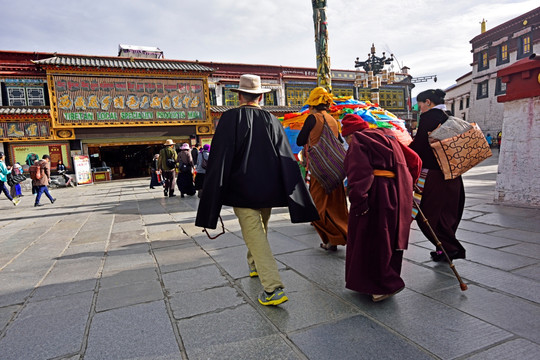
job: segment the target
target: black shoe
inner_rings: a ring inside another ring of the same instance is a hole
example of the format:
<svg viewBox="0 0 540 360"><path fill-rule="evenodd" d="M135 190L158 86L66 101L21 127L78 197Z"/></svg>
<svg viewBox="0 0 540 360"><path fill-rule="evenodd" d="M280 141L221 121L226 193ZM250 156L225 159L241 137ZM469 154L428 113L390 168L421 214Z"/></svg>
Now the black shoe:
<svg viewBox="0 0 540 360"><path fill-rule="evenodd" d="M168 190L165 189L164 192L164 196L167 197L168 195Z"/></svg>
<svg viewBox="0 0 540 360"><path fill-rule="evenodd" d="M152 186L150 186L150 189L154 189L154 187Z"/></svg>
<svg viewBox="0 0 540 360"><path fill-rule="evenodd" d="M36 203L35 202L34 207L40 207L45 205L40 203Z"/></svg>
<svg viewBox="0 0 540 360"><path fill-rule="evenodd" d="M446 257L442 251L435 251L430 253L433 261L438 262L443 261L447 261ZM452 260L459 259L463 259L465 258L465 254L464 252L456 251L452 251L454 252L449 252L447 253L448 257Z"/></svg>
<svg viewBox="0 0 540 360"><path fill-rule="evenodd" d="M181 198L184 198L186 196L183 194L181 194Z"/></svg>
<svg viewBox="0 0 540 360"><path fill-rule="evenodd" d="M55 204L54 203L56 200L56 198L54 198L51 200L51 204Z"/></svg>

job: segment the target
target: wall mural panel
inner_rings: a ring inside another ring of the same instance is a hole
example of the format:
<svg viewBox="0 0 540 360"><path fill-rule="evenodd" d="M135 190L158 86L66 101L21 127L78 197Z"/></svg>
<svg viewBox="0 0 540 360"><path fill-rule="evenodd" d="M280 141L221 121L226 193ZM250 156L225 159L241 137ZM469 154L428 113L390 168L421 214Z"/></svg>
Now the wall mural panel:
<svg viewBox="0 0 540 360"><path fill-rule="evenodd" d="M5 140L14 139L12 138L21 139L46 138L50 138L49 126L49 122L40 122L16 121L11 122L10 121L6 122L0 122L0 139Z"/></svg>

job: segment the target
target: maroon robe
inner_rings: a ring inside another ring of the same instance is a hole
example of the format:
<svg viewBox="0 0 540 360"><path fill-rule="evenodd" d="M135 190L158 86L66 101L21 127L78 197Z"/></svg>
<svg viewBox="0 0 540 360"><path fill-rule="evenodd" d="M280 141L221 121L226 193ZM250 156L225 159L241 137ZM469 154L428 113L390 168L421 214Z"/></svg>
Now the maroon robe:
<svg viewBox="0 0 540 360"><path fill-rule="evenodd" d="M393 131L386 129L367 129L360 132L355 132L346 157L345 162L351 206L348 227L348 235L346 257L346 288L368 294L390 294L404 287L404 283L400 276L403 250L407 249L411 222L413 180L418 177L421 164L419 157L407 148L401 145L393 135ZM395 174L395 178L374 175L374 170L388 170Z"/></svg>

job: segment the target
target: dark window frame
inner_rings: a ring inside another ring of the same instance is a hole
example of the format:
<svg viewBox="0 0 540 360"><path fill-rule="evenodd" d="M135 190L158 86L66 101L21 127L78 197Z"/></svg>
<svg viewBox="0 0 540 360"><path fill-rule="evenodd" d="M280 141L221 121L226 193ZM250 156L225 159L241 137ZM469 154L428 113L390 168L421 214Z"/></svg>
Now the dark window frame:
<svg viewBox="0 0 540 360"><path fill-rule="evenodd" d="M478 53L478 71L482 71L488 69L489 69L489 55L488 50L483 50ZM486 63L484 66L484 54L486 57Z"/></svg>
<svg viewBox="0 0 540 360"><path fill-rule="evenodd" d="M521 59L526 57L530 55L532 52L532 38L531 33L528 33L521 36L517 38L518 44L517 55L517 59ZM528 50L529 51L525 52L524 47L525 39L528 39Z"/></svg>
<svg viewBox="0 0 540 360"><path fill-rule="evenodd" d="M216 89L214 88L210 88L209 91L209 101L211 106L217 106L217 102Z"/></svg>
<svg viewBox="0 0 540 360"><path fill-rule="evenodd" d="M463 110L463 99L460 99L459 102L459 110Z"/></svg>
<svg viewBox="0 0 540 360"><path fill-rule="evenodd" d="M495 91L495 95L502 95L506 94L506 85L507 84L503 83L501 78L497 78L496 81Z"/></svg>
<svg viewBox="0 0 540 360"><path fill-rule="evenodd" d="M489 96L489 80L486 80L482 82L477 84L477 99L481 99L488 98ZM484 84L485 86L485 93L482 91Z"/></svg>
<svg viewBox="0 0 540 360"><path fill-rule="evenodd" d="M509 55L509 49L508 42L506 42L501 44L500 44L497 49L497 63L495 64L499 65L509 63L510 60ZM506 47L506 52L505 50L506 56L505 58L503 58L503 47Z"/></svg>

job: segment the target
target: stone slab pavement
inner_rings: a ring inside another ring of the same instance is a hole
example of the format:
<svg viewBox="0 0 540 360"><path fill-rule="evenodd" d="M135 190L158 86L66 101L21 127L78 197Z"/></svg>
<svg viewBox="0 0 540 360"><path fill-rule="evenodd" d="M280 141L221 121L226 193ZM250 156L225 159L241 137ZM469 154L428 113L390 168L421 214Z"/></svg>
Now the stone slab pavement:
<svg viewBox="0 0 540 360"><path fill-rule="evenodd" d="M468 259L455 261L456 268L470 288L463 293L447 264L430 262L429 251L433 248L413 223L411 230L411 244L405 255L403 274L407 289L382 303L373 303L368 296L344 289L345 247L334 253L321 251L317 234L309 224L291 224L286 209L274 209L270 224L269 236L290 301L278 307L263 307L255 300L261 289L258 279L249 278L245 257L246 249L232 209L225 207L222 212L227 234L213 241L193 225L198 201L196 197L164 198L161 191L148 189L148 179L124 180L72 188L50 189L58 202L34 209L32 195L27 193L17 208L2 197L0 204L0 359L402 359L540 359L540 209L505 206L493 203L497 162L496 155L465 174L467 199L466 210L458 234L467 249Z"/></svg>

